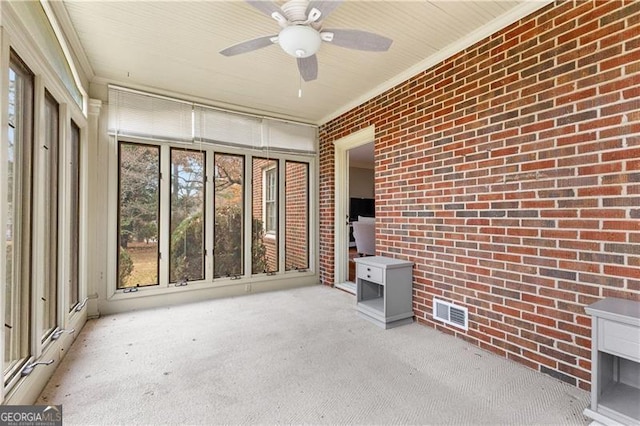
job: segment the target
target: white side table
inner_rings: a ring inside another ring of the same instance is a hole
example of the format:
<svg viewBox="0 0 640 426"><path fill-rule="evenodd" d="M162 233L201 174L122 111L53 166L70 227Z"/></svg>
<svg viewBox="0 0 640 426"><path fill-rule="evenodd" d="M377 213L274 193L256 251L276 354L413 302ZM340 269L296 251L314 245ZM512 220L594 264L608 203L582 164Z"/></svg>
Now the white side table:
<svg viewBox="0 0 640 426"><path fill-rule="evenodd" d="M386 329L413 322L412 295L412 270L413 262L378 256L355 258L356 268L356 287L357 311L359 315Z"/></svg>
<svg viewBox="0 0 640 426"><path fill-rule="evenodd" d="M614 298L607 298L585 308L586 312L592 316L592 359L591 406L583 411L585 415L604 425L640 425L640 302Z"/></svg>

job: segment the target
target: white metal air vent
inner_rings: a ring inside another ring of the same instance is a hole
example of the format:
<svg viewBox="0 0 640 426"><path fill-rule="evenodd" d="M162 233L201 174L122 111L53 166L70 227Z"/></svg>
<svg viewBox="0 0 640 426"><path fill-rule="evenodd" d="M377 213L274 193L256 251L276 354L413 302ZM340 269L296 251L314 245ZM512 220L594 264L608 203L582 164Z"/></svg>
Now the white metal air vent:
<svg viewBox="0 0 640 426"><path fill-rule="evenodd" d="M433 318L442 321L447 324L466 330L468 329L468 309L464 307L458 306L451 303L434 298L433 301Z"/></svg>

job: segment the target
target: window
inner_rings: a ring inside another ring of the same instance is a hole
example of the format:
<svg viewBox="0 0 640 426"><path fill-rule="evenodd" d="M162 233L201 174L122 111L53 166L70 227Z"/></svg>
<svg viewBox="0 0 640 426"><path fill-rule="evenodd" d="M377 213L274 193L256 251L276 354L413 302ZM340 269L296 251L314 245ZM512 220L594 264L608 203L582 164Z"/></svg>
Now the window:
<svg viewBox="0 0 640 426"><path fill-rule="evenodd" d="M309 161L285 159L293 156L286 154L275 160L234 152L218 152L216 145L199 145L197 149L173 142L156 141L141 143L127 140L118 142L117 234L113 238L116 290L134 294L139 287L185 285L192 281L210 281L236 279L261 274L270 275L280 271L309 269ZM284 233L279 229L281 222L289 227ZM280 198L281 186L286 189L286 197ZM282 216L283 206L291 211Z"/></svg>
<svg viewBox="0 0 640 426"><path fill-rule="evenodd" d="M252 231L252 274L271 273L278 271L278 240L277 229L278 219L277 200L278 160L259 158L255 157L253 161L253 166Z"/></svg>
<svg viewBox="0 0 640 426"><path fill-rule="evenodd" d="M286 161L285 166L285 270L307 270L309 261L308 251L309 241L309 222L308 213L309 197L308 188L309 186L308 163L297 162L293 161Z"/></svg>
<svg viewBox="0 0 640 426"><path fill-rule="evenodd" d="M264 171L264 190L265 194L264 201L264 216L265 230L267 233L274 234L277 230L277 206L276 202L277 186L277 171L275 168L271 168Z"/></svg>
<svg viewBox="0 0 640 426"><path fill-rule="evenodd" d="M4 340L4 377L5 385L16 376L30 355L31 325L31 264L32 252L31 248L32 184L33 132L33 75L12 51L9 70L8 129L7 182L2 184L7 185L7 220L5 233L6 243L6 272L4 294L5 307Z"/></svg>
<svg viewBox="0 0 640 426"><path fill-rule="evenodd" d="M58 325L58 236L58 182L59 162L58 158L59 148L59 106L55 99L46 91L44 104L45 114L45 135L43 155L43 167L41 171L45 175L44 200L44 210L47 214L44 231L45 244L44 255L44 266L45 274L43 274L44 290L41 300L43 304L42 327L42 342L46 339Z"/></svg>
<svg viewBox="0 0 640 426"><path fill-rule="evenodd" d="M214 154L214 202L215 208L214 227L214 277L236 277L243 274L244 245L243 241L244 229L244 157L239 155L221 154Z"/></svg>
<svg viewBox="0 0 640 426"><path fill-rule="evenodd" d="M158 231L160 200L160 148L156 146L122 142L119 146L119 158L118 235L119 239L118 250L118 277L117 288L121 289L154 285L159 284L159 235Z"/></svg>
<svg viewBox="0 0 640 426"><path fill-rule="evenodd" d="M171 206L170 265L170 282L201 280L205 278L205 248L204 243L205 229L204 225L205 215L204 207L205 187L205 153L173 148L171 152Z"/></svg>
<svg viewBox="0 0 640 426"><path fill-rule="evenodd" d="M80 129L72 120L71 124L70 151L70 204L69 208L70 214L70 226L69 230L70 238L69 255L70 269L70 274L68 282L68 303L69 311L73 310L79 302L79 267L80 245L80 150Z"/></svg>

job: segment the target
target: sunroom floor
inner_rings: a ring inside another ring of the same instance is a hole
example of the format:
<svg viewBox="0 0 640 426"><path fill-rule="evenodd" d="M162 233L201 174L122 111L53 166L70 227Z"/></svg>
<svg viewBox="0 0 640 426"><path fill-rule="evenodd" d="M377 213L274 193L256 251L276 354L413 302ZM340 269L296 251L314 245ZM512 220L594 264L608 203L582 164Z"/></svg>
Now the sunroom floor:
<svg viewBox="0 0 640 426"><path fill-rule="evenodd" d="M485 351L453 337L415 323L384 330L356 315L354 295L324 286L315 286L114 315L89 321L39 398L38 404L62 404L66 424L282 424L518 424L590 424L581 412L589 403L589 393Z"/></svg>

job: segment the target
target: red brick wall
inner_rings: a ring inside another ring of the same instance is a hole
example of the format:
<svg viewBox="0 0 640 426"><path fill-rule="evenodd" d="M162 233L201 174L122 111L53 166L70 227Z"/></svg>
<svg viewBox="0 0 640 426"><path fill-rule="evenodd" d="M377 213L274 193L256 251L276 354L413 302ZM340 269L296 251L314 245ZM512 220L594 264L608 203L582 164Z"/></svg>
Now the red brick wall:
<svg viewBox="0 0 640 426"><path fill-rule="evenodd" d="M381 254L414 261L414 311L418 322L457 336L486 349L585 389L590 389L590 320L583 307L607 296L640 300L640 1L588 2L559 2L546 7L328 123L320 129L320 254L322 283L333 284L333 141L375 124L377 248ZM470 324L468 333L431 320L434 295L469 308Z"/></svg>
<svg viewBox="0 0 640 426"><path fill-rule="evenodd" d="M285 270L304 269L308 269L308 208L309 204L308 193L308 164L289 161L285 162L285 183L286 187L285 202Z"/></svg>
<svg viewBox="0 0 640 426"><path fill-rule="evenodd" d="M332 142L342 136L334 136L333 138L324 130L328 127L321 127L319 135L319 267L320 282L326 285L330 285L334 283L334 210L335 199L334 180L335 167L334 160L334 147Z"/></svg>

